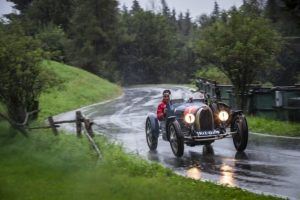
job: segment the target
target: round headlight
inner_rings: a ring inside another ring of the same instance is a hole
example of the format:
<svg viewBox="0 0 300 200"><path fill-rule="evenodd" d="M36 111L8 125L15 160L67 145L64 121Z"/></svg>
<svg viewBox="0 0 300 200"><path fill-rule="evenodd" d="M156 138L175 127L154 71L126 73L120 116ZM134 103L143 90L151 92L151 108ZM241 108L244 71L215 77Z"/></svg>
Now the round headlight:
<svg viewBox="0 0 300 200"><path fill-rule="evenodd" d="M226 121L229 117L229 116L228 112L224 111L221 111L218 116L220 117L218 118L222 121Z"/></svg>
<svg viewBox="0 0 300 200"><path fill-rule="evenodd" d="M195 116L193 114L189 113L187 114L186 114L184 118L186 120L184 121L190 124L194 122L195 120Z"/></svg>

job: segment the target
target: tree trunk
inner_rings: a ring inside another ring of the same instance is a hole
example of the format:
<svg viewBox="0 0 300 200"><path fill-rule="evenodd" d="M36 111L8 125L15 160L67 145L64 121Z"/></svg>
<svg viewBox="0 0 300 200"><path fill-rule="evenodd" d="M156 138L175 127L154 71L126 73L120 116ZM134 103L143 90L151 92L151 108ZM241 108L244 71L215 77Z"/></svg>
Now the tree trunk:
<svg viewBox="0 0 300 200"><path fill-rule="evenodd" d="M37 101L32 101L32 102L31 104L27 106L27 112L32 112L30 111L38 110L39 104L39 102ZM31 120L36 120L38 117L38 112L37 112L32 115L30 117Z"/></svg>
<svg viewBox="0 0 300 200"><path fill-rule="evenodd" d="M26 114L25 109L21 106L13 105L9 105L8 108L8 114L9 118L16 122L17 123L23 123L25 119Z"/></svg>
<svg viewBox="0 0 300 200"><path fill-rule="evenodd" d="M237 108L237 109L242 110L245 114L247 111L247 99L248 97L247 92L246 90L242 88L239 88L234 90L236 100Z"/></svg>

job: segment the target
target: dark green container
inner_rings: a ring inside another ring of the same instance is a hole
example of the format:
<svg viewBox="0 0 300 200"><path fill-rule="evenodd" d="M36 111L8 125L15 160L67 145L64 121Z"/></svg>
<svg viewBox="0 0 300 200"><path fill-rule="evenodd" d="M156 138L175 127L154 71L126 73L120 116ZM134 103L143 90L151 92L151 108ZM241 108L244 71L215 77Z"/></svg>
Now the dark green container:
<svg viewBox="0 0 300 200"><path fill-rule="evenodd" d="M296 121L300 122L300 97L292 97L294 98L289 98L288 101L289 114L288 115L290 121Z"/></svg>

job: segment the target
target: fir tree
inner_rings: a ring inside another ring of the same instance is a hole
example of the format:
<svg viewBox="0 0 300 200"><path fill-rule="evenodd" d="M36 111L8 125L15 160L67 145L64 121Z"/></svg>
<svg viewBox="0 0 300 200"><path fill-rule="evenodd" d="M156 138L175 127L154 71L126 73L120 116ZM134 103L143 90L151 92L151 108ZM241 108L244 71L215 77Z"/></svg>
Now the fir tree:
<svg viewBox="0 0 300 200"><path fill-rule="evenodd" d="M162 15L165 17L170 18L171 17L170 10L165 0L161 0L162 8Z"/></svg>
<svg viewBox="0 0 300 200"><path fill-rule="evenodd" d="M215 22L219 19L220 14L219 7L218 3L215 1L214 4L214 9L211 15L212 21Z"/></svg>
<svg viewBox="0 0 300 200"><path fill-rule="evenodd" d="M142 10L142 9L138 1L137 0L133 0L133 3L131 8L130 13L133 15Z"/></svg>

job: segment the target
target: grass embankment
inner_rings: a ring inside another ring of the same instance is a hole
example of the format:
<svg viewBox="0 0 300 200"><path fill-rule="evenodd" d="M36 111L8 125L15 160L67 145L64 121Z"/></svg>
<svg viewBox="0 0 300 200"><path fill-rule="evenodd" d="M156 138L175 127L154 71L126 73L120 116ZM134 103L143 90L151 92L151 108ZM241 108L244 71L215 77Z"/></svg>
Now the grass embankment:
<svg viewBox="0 0 300 200"><path fill-rule="evenodd" d="M298 123L294 123L290 122L280 121L268 118L263 117L251 116L247 116L247 120L249 129L252 132L260 133L264 133L272 135L283 136L300 137L300 124Z"/></svg>
<svg viewBox="0 0 300 200"><path fill-rule="evenodd" d="M210 183L197 181L176 175L170 169L164 168L157 164L148 162L134 155L126 154L120 146L110 143L100 136L95 137L96 142L100 147L104 159L98 164L97 156L86 137L79 139L74 135L67 135L61 132L56 138L49 130L35 130L30 132L30 138L26 139L20 133L13 137L15 131L10 129L6 122L0 120L0 199L54 199L58 200L94 199L276 199L275 197L253 194L237 188L231 188ZM96 103L100 99L93 99L94 90L101 91L101 87L106 87L92 82L93 87L84 85L90 81L90 77L79 77L69 70L79 70L57 63L51 62L50 67L59 67L54 70L61 71L67 78L64 90L60 91L53 90L53 92L44 96L41 102L42 116L46 116L62 112L92 103ZM76 84L76 80L80 81L84 79L89 81L83 81L79 89L73 88L68 84ZM103 100L108 98L107 93L103 97L101 93L96 95L102 96ZM60 96L59 92L69 94L68 98L64 95ZM49 104L51 98L56 105ZM78 95L83 98L78 101ZM116 85L115 90L120 91ZM67 88L72 89L70 93ZM72 78L68 78L69 73ZM79 71L80 74L86 73Z"/></svg>
<svg viewBox="0 0 300 200"><path fill-rule="evenodd" d="M52 89L49 93L41 95L40 100L40 109L39 118L43 119L49 116L72 110L95 103L103 101L114 98L120 96L122 92L121 88L114 84L113 84L106 80L99 78L99 77L81 69L73 67L59 63L51 61L44 61L47 67L51 70L55 72L63 79L64 83L60 86Z"/></svg>

